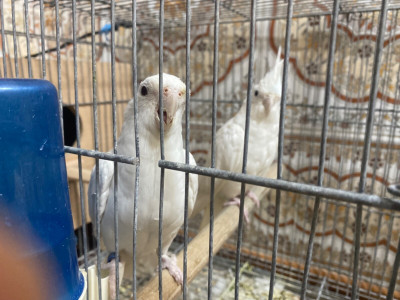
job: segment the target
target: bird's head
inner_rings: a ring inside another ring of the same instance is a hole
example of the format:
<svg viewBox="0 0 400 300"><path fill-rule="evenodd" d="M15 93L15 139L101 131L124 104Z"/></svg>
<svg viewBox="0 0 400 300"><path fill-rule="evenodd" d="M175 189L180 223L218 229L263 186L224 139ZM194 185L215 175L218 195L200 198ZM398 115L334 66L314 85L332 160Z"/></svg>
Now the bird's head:
<svg viewBox="0 0 400 300"><path fill-rule="evenodd" d="M255 85L253 91L253 101L255 109L258 113L261 118L266 115L268 116L271 111L275 111L275 108L279 107L282 89L283 61L281 58L281 49L279 48L275 63L272 68L268 71L258 84Z"/></svg>
<svg viewBox="0 0 400 300"><path fill-rule="evenodd" d="M264 86L260 84L256 84L253 89L252 106L256 112L260 115L261 118L268 116L273 107L275 107L280 101L280 95L271 92L267 90L265 90ZM253 116L256 117L258 116Z"/></svg>
<svg viewBox="0 0 400 300"><path fill-rule="evenodd" d="M186 86L178 77L164 73L163 76L163 92L162 96L163 106L162 112L159 105L159 74L148 77L140 83L138 90L138 98L139 114L143 115L142 121L150 130L159 129L160 125L161 113L163 117L164 127L165 132L169 131L175 124L181 125L182 116L185 106Z"/></svg>

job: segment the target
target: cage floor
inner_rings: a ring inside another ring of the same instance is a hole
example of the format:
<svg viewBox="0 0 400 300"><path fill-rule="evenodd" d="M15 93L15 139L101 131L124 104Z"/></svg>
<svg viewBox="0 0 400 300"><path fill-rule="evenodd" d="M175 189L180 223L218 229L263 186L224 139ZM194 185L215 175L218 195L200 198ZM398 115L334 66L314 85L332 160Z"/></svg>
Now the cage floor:
<svg viewBox="0 0 400 300"><path fill-rule="evenodd" d="M269 291L269 272L255 267L245 262L240 269L240 281L239 285L240 291L240 299L249 300L268 299ZM235 291L234 287L235 283L235 261L218 255L214 257L212 288L212 298L217 300L234 299ZM295 300L300 299L301 282L285 276L281 276L277 275L274 290L274 300ZM208 295L208 267L205 267L188 286L187 300L207 299ZM343 299L347 297L339 297L325 289L325 280L322 279L319 286L310 286L307 295L309 299ZM132 281L127 279L123 279L120 289L120 300L128 300L132 298ZM91 251L88 261L89 265L96 263L96 255L94 251ZM139 288L147 282L147 279L137 281ZM105 260L106 254L102 252L102 258ZM83 268L83 261L80 261L82 265ZM181 300L182 296L177 298Z"/></svg>

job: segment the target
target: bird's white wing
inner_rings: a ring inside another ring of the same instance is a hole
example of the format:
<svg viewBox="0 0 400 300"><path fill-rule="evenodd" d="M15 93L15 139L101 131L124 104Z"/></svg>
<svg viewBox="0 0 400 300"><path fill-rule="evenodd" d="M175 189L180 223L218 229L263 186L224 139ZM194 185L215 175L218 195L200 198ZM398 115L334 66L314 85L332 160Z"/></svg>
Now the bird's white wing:
<svg viewBox="0 0 400 300"><path fill-rule="evenodd" d="M216 141L216 168L220 169L227 170L234 172L241 172L243 153L244 135L244 131L241 126L234 122L230 122L225 125L217 132Z"/></svg>
<svg viewBox="0 0 400 300"><path fill-rule="evenodd" d="M114 176L114 164L112 161L104 160L99 160L99 184L98 189L99 193L98 197L99 205L99 213L100 222L103 217L109 195L111 186L112 180ZM88 193L89 213L93 223L95 226L96 206L96 198L92 196L96 193L96 165L92 171L88 189Z"/></svg>
<svg viewBox="0 0 400 300"><path fill-rule="evenodd" d="M189 176L189 186L188 205L188 214L190 218L190 216L193 210L195 205L198 192L198 175L196 174L191 173ZM189 153L189 163L192 165L196 165L196 161L191 153Z"/></svg>
<svg viewBox="0 0 400 300"><path fill-rule="evenodd" d="M241 172L242 168L244 137L244 132L243 127L238 124L232 119L222 127L218 130L216 138L216 168L233 172ZM216 179L215 193L218 194L224 187L226 181L224 180Z"/></svg>

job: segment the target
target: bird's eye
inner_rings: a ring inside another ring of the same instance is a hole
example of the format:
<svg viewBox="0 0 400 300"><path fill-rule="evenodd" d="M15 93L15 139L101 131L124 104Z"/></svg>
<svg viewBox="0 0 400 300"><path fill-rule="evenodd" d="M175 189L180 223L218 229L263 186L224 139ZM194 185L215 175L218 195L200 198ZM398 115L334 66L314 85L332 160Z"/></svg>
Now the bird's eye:
<svg viewBox="0 0 400 300"><path fill-rule="evenodd" d="M148 91L146 87L144 86L143 85L140 91L140 92L142 96L146 96L148 93Z"/></svg>
<svg viewBox="0 0 400 300"><path fill-rule="evenodd" d="M259 93L257 89L254 94L256 96L258 96Z"/></svg>

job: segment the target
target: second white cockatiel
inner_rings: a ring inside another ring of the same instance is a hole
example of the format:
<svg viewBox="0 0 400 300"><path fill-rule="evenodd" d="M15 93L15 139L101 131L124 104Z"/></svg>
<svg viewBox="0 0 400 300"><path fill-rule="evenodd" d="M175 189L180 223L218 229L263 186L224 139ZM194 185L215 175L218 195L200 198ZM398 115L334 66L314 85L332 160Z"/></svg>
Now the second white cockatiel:
<svg viewBox="0 0 400 300"><path fill-rule="evenodd" d="M279 50L275 64L259 83L254 86L253 91L250 118L249 141L248 147L247 170L248 174L266 177L269 169L276 157L277 153L279 127L280 105L282 82L282 74L283 60L280 59L280 52ZM216 137L216 145L215 168L240 173L242 172L244 144L246 111L246 101L245 100L237 114L226 122L217 132ZM217 213L222 209L224 205L240 205L240 199L241 183L227 180L215 179L215 212ZM200 176L199 181L199 195L194 209L193 216L200 212L205 208L209 209L210 189L210 177ZM256 196L252 191L252 186L246 185L246 195L258 204L258 200ZM248 220L247 211L244 217ZM208 211L204 216L208 218Z"/></svg>
<svg viewBox="0 0 400 300"><path fill-rule="evenodd" d="M138 129L140 153L140 176L138 201L136 262L138 275L147 275L154 272L158 264L157 250L158 246L160 186L160 179L161 169L157 166L161 156L160 151L160 113L163 113L164 127L164 151L166 160L185 163L185 152L182 139L182 117L185 107L186 86L179 78L168 74L163 74L163 112L159 108L159 75L154 75L145 79L138 88ZM165 169L163 213L162 256L163 268L167 268L178 283L182 283L182 273L173 257L167 256L167 251L184 220L185 173ZM135 176L135 166L119 163L118 168L118 198L119 250L123 251L132 257L133 253L133 227ZM99 204L99 214L101 227L101 235L108 252L115 252L114 211L114 165L112 161L100 160ZM118 143L118 155L135 156L134 115L133 101L129 101L124 116L124 121ZM189 174L189 188L188 211L190 216L197 195L198 183L197 175ZM96 204L91 195L96 192L95 181L95 167L92 172L88 193L91 219L95 221L95 212ZM190 153L190 164L195 165L195 160Z"/></svg>

